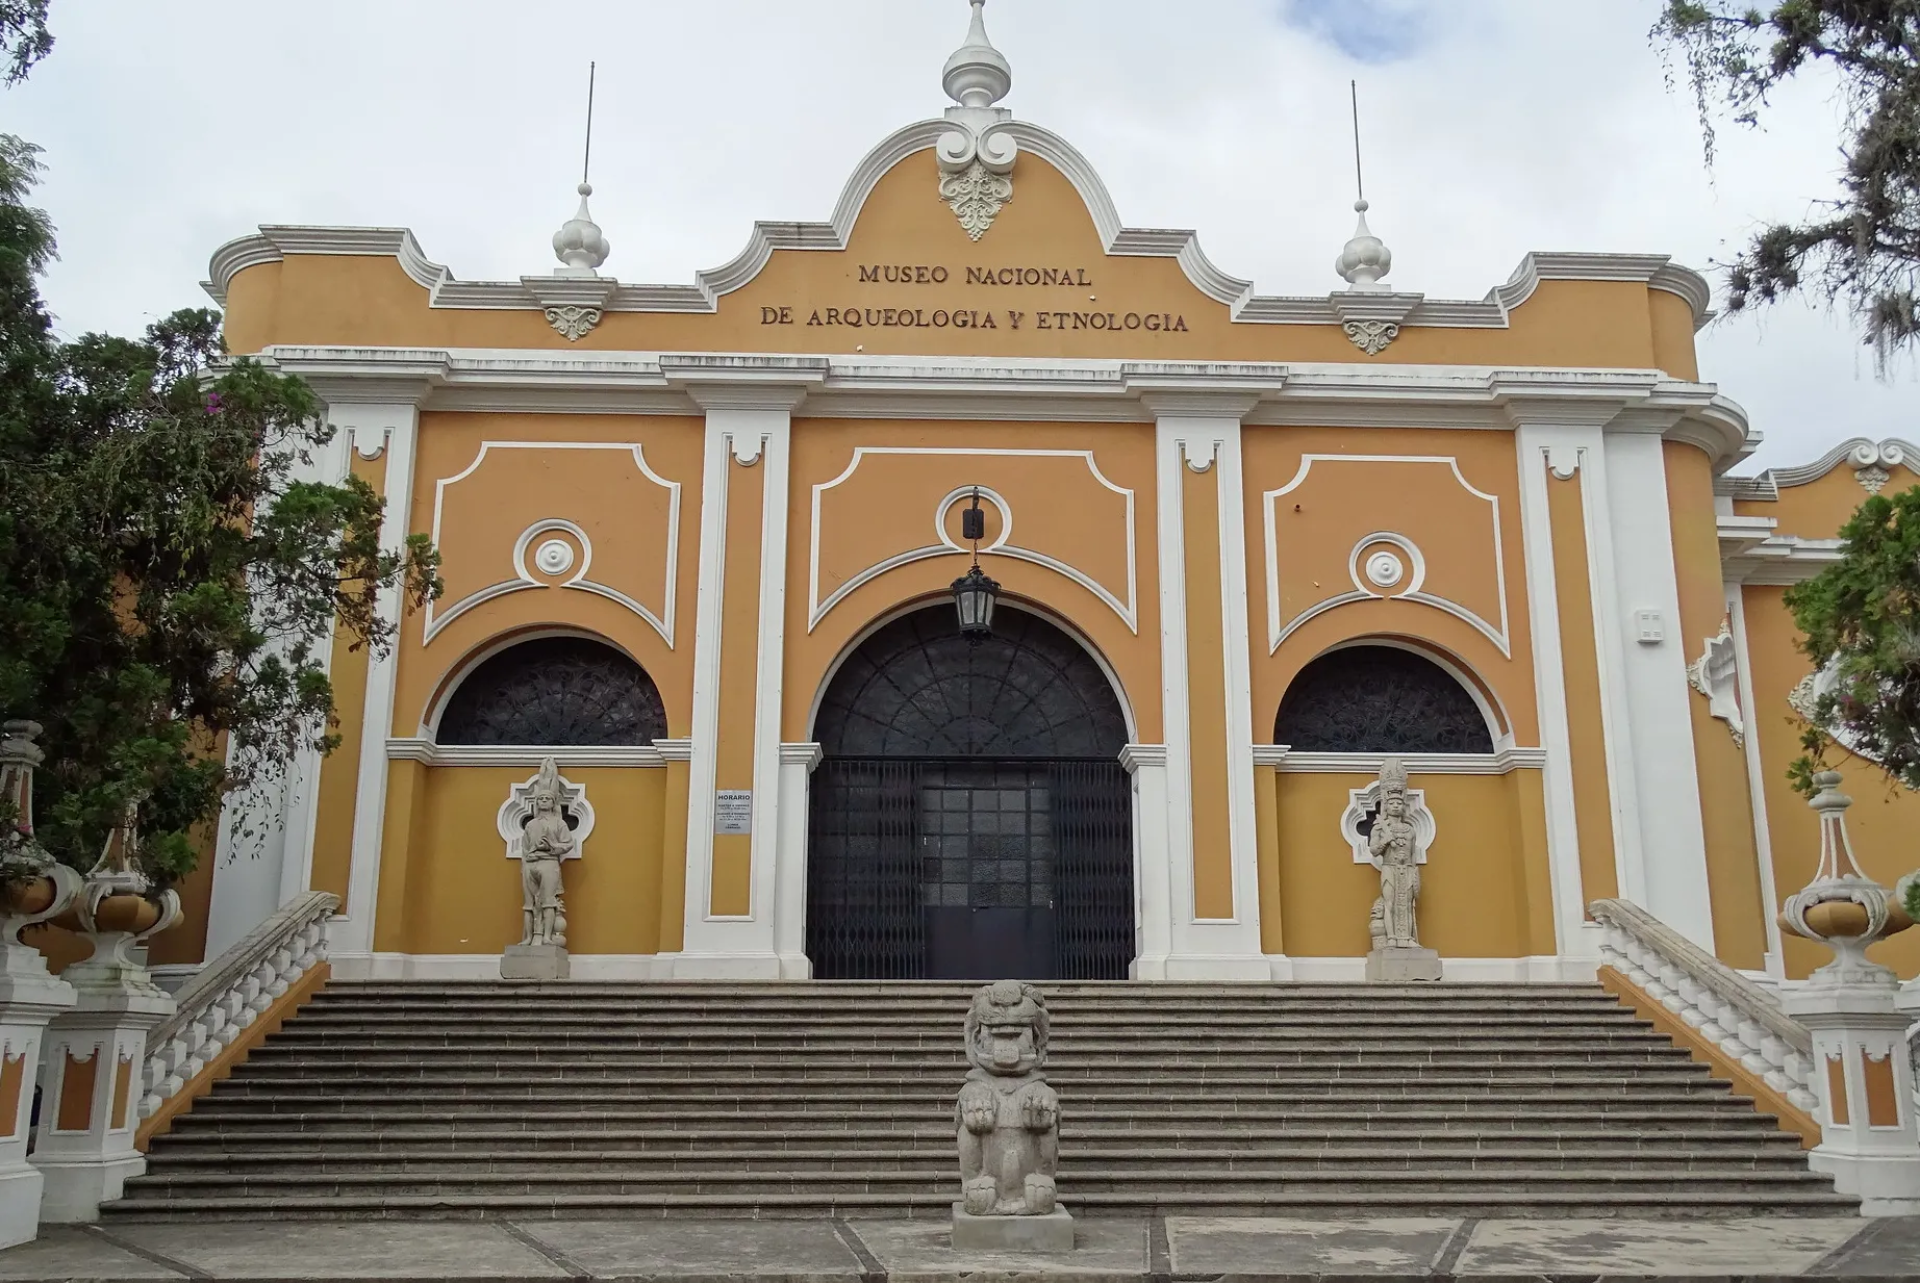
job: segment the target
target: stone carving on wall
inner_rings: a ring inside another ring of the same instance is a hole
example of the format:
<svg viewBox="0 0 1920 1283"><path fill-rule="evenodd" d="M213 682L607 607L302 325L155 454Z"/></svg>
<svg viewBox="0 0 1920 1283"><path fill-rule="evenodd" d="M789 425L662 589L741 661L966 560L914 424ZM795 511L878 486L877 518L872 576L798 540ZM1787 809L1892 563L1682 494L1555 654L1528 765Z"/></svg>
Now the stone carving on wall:
<svg viewBox="0 0 1920 1283"><path fill-rule="evenodd" d="M1440 979L1440 964L1437 952L1420 946L1417 925L1417 902L1421 886L1420 866L1424 855L1420 832L1412 814L1405 766L1399 758L1388 758L1383 764L1378 781L1379 803L1367 841L1368 858L1379 872L1381 892L1372 909L1369 926L1372 947L1367 960L1367 979L1389 981L1423 981Z"/></svg>
<svg viewBox="0 0 1920 1283"><path fill-rule="evenodd" d="M1688 666L1688 679L1695 691L1708 699L1710 714L1726 723L1736 746L1744 747L1745 727L1738 695L1738 673L1736 649L1730 629L1730 621L1723 619L1720 631L1706 642L1703 654Z"/></svg>
<svg viewBox="0 0 1920 1283"><path fill-rule="evenodd" d="M1024 1248L1031 1250L1069 1250L1073 1246L1071 1217L1057 1202L1055 1181L1058 1153L1059 1100L1042 1073L1048 1053L1050 1017L1043 994L1032 984L1004 979L979 989L964 1021L966 1054L971 1067L956 1102L955 1117L962 1177L962 1200L953 1207L953 1246L965 1250Z"/></svg>
<svg viewBox="0 0 1920 1283"><path fill-rule="evenodd" d="M1344 323L1343 330L1352 342L1366 354L1373 357L1383 351L1399 336L1400 328L1396 323L1377 320L1349 320Z"/></svg>
<svg viewBox="0 0 1920 1283"><path fill-rule="evenodd" d="M546 308L544 315L549 324L563 337L572 342L577 342L598 325L603 318L603 311L598 308L575 305L560 305Z"/></svg>
<svg viewBox="0 0 1920 1283"><path fill-rule="evenodd" d="M947 110L946 119L954 126L940 135L935 148L940 175L939 192L972 240L979 241L1013 195L1012 174L1019 146L1006 130L1011 113L995 105L1011 90L1011 68L1002 54L992 46L984 28L984 0L973 0L971 24L965 44L950 58L943 72L943 86L956 105Z"/></svg>
<svg viewBox="0 0 1920 1283"><path fill-rule="evenodd" d="M1876 445L1864 442L1856 446L1849 452L1848 461L1854 469L1857 482L1870 494L1878 494L1891 478L1891 470L1907 462L1906 453L1899 441L1887 440Z"/></svg>
<svg viewBox="0 0 1920 1283"><path fill-rule="evenodd" d="M507 843L508 858L520 860L523 892L523 937L506 950L501 967L502 979L565 979L569 977L562 866L565 861L579 858L593 823L584 788L561 777L555 758L546 757L533 779L513 787L498 816L498 828Z"/></svg>

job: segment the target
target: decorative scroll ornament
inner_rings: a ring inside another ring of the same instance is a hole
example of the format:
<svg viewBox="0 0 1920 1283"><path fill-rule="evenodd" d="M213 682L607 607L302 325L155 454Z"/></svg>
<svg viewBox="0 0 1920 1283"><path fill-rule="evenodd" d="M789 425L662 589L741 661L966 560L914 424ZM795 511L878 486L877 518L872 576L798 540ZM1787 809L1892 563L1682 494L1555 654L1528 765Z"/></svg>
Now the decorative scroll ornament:
<svg viewBox="0 0 1920 1283"><path fill-rule="evenodd" d="M570 341L576 342L594 329L603 320L603 311L598 308L572 305L545 308L546 321L561 335Z"/></svg>
<svg viewBox="0 0 1920 1283"><path fill-rule="evenodd" d="M1019 146L1006 130L1012 113L995 105L1011 90L1012 74L1006 58L991 44L984 27L984 0L972 0L972 21L966 41L947 61L942 84L957 105L946 110L946 119L954 126L939 137L935 148L940 174L939 192L972 240L980 240L1013 194L1012 173Z"/></svg>
<svg viewBox="0 0 1920 1283"><path fill-rule="evenodd" d="M1377 320L1349 320L1344 323L1343 329L1356 346L1369 356L1377 355L1399 336L1400 326L1396 323Z"/></svg>
<svg viewBox="0 0 1920 1283"><path fill-rule="evenodd" d="M1687 669L1689 681L1693 688L1708 700L1710 715L1725 722L1737 747L1744 747L1745 727L1738 696L1736 647L1730 631L1730 621L1723 619L1720 631L1706 642L1705 650Z"/></svg>
<svg viewBox="0 0 1920 1283"><path fill-rule="evenodd" d="M1905 452L1897 442L1887 441L1879 444L1862 443L1849 452L1848 461L1855 470L1856 481L1870 494L1878 494L1891 478L1891 470L1906 462Z"/></svg>

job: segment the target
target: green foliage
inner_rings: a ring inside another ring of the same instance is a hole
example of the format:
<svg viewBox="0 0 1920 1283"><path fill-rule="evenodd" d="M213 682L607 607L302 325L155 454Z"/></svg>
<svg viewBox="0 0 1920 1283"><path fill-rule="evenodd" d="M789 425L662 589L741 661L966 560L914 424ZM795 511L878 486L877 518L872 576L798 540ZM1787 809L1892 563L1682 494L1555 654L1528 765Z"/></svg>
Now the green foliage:
<svg viewBox="0 0 1920 1283"><path fill-rule="evenodd" d="M380 611L380 597L396 585L408 606L438 595L437 555L422 535L395 553L378 546L383 501L357 477L335 486L302 479L299 469L332 437L310 388L258 361L226 357L216 312L183 310L154 325L140 341L90 334L68 344L54 338L35 280L55 251L47 216L25 204L38 168L33 146L0 134L0 717L31 717L46 726L35 803L37 837L59 859L89 867L129 799L142 799L143 857L163 879L189 871L227 792L269 784L306 748L331 749L335 707L324 665L337 628L352 646L390 647L396 624ZM9 46L21 14L44 17L44 6L0 0L0 52L22 71L45 45Z"/></svg>
<svg viewBox="0 0 1920 1283"><path fill-rule="evenodd" d="M1652 38L1683 57L1699 110L1709 165L1714 157L1716 111L1724 106L1739 124L1755 125L1772 92L1808 66L1823 66L1835 73L1846 114L1841 199L1816 206L1816 215L1801 223L1768 226L1756 233L1728 268L1729 311L1767 304L1807 289L1848 306L1883 367L1890 353L1920 340L1920 0L1776 0L1765 9L1729 0L1666 0Z"/></svg>
<svg viewBox="0 0 1920 1283"><path fill-rule="evenodd" d="M55 41L47 26L49 0L0 0L0 67L4 67L4 73L0 73L0 84L11 85L24 80L33 65L49 54Z"/></svg>
<svg viewBox="0 0 1920 1283"><path fill-rule="evenodd" d="M1790 769L1796 788L1811 796L1813 773L1822 769L1835 743L1879 763L1891 778L1909 788L1920 788L1920 486L1897 494L1871 496L1841 530L1842 559L1810 580L1786 590L1785 599L1803 636L1801 649L1819 667L1832 666L1834 684L1823 694L1803 736L1804 755Z"/></svg>

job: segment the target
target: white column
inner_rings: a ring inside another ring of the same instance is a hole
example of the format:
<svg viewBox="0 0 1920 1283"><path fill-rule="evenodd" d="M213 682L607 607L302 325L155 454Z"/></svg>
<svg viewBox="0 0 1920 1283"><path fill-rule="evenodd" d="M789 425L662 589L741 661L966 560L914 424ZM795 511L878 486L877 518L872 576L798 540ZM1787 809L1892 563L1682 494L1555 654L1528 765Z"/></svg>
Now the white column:
<svg viewBox="0 0 1920 1283"><path fill-rule="evenodd" d="M228 798L217 826L204 958L213 961L291 898L308 889L322 755L315 750L301 750L281 777L258 790ZM331 441L314 451L306 462L295 461L289 475L291 480L338 485L348 476L355 435L351 427L337 425ZM315 655L324 670L331 671L331 632ZM360 438L370 457L379 451L381 438Z"/></svg>
<svg viewBox="0 0 1920 1283"><path fill-rule="evenodd" d="M1258 914L1257 845L1253 812L1250 691L1245 683L1235 690L1235 674L1247 675L1243 525L1227 526L1243 509L1238 477L1240 417L1254 398L1232 396L1233 412L1222 414L1219 396L1190 398L1155 393L1147 400L1156 414L1157 513L1162 635L1163 713L1166 755L1167 856L1172 894L1172 935L1166 970L1168 979L1269 979L1273 970L1261 950ZM1191 700L1183 471L1207 472L1231 450L1233 472L1215 478L1219 491L1222 580L1227 743L1222 746L1228 766L1229 836L1234 903L1231 918L1203 919L1198 916L1194 885ZM1226 578L1230 565L1237 578Z"/></svg>
<svg viewBox="0 0 1920 1283"><path fill-rule="evenodd" d="M1541 746L1545 752L1544 791L1548 865L1558 954L1565 956L1598 956L1600 931L1585 920L1586 891L1582 880L1570 742L1570 731L1547 474L1549 469L1562 480L1574 479L1585 462L1599 451L1599 432L1582 428L1522 426L1516 432L1528 606Z"/></svg>
<svg viewBox="0 0 1920 1283"><path fill-rule="evenodd" d="M822 759L822 749L818 743L803 742L779 744L778 848L776 857L775 914L775 947L782 979L811 979L811 963L806 954L807 857L810 809L810 775Z"/></svg>
<svg viewBox="0 0 1920 1283"><path fill-rule="evenodd" d="M1604 449L1606 533L1611 542L1612 611L1601 620L1602 639L1608 643L1601 666L1602 696L1625 704L1626 728L1609 727L1610 763L1620 766L1612 780L1630 832L1637 832L1637 861L1623 868L1622 892L1710 953L1715 949L1697 773L1685 652L1671 533L1662 437L1652 432L1608 431Z"/></svg>
<svg viewBox="0 0 1920 1283"><path fill-rule="evenodd" d="M383 654L370 654L363 711L347 899L329 934L336 954L371 953L388 781L387 740L392 733L399 652L402 637L396 635L393 646ZM384 437L386 457L384 488L385 506L380 536L382 552L400 553L410 530L418 418L417 405L410 403L334 403L330 416L335 425L351 429L364 456L371 441ZM402 624L403 587L395 583L382 591L379 604L383 619Z"/></svg>
<svg viewBox="0 0 1920 1283"><path fill-rule="evenodd" d="M1120 761L1132 779L1133 810L1134 880L1136 903L1136 954L1129 977L1138 980L1166 980L1167 964L1172 947L1173 899L1167 772L1167 750L1165 745L1129 744L1122 751Z"/></svg>
<svg viewBox="0 0 1920 1283"><path fill-rule="evenodd" d="M780 719L782 710L789 454L792 410L804 394L789 387L700 387L693 394L706 410L707 440L703 486L693 702L693 750L690 771L686 898L683 947L672 963L676 977L778 978L784 970L774 937L781 875ZM764 467L758 603L748 914L721 918L711 912L724 598L728 556L726 546L729 470L733 462ZM804 840L798 854L804 893Z"/></svg>

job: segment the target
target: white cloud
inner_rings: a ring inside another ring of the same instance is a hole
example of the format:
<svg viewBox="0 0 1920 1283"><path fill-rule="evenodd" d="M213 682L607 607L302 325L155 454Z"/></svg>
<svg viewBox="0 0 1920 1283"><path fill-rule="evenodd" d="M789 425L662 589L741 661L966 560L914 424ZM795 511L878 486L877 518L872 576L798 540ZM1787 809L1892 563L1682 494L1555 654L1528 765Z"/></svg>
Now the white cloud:
<svg viewBox="0 0 1920 1283"><path fill-rule="evenodd" d="M961 0L582 0L542 7L495 0L331 0L324 6L255 0L54 0L57 49L27 84L0 97L6 127L44 145L50 173L40 196L60 227L63 256L46 285L64 331L137 329L147 318L202 301L196 286L213 247L263 221L406 225L463 279L504 279L550 267L549 236L572 209L586 60L599 60L593 208L615 246L608 270L627 280L680 281L737 253L754 218L824 218L856 160L891 128L940 110L939 67L965 28ZM988 25L1015 68L1014 111L1063 133L1095 162L1130 225L1196 227L1215 262L1270 292L1312 294L1337 284L1329 265L1352 228L1347 80L1360 79L1372 226L1395 250L1394 284L1440 297L1479 297L1531 249L1655 250L1704 268L1762 220L1796 217L1832 189L1838 119L1823 85L1801 85L1780 98L1764 133L1727 129L1716 173L1705 173L1689 94L1669 91L1646 37L1656 0L1583 5L1477 0L1374 6L1419 35L1391 62L1355 60L1355 31L1290 21L1277 0L993 0ZM1920 434L1911 367L1880 383L1845 319L1798 306L1716 324L1701 337L1703 373L1748 408L1767 440L1757 463L1805 460L1845 435Z"/></svg>

